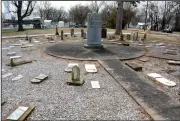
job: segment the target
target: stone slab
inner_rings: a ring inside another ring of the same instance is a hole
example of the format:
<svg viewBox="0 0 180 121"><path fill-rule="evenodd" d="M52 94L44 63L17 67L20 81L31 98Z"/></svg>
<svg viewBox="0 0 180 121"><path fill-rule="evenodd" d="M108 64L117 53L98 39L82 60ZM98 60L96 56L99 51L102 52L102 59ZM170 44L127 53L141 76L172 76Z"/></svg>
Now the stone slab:
<svg viewBox="0 0 180 121"><path fill-rule="evenodd" d="M16 52L9 52L8 51L7 56L15 56L16 54Z"/></svg>
<svg viewBox="0 0 180 121"><path fill-rule="evenodd" d="M12 44L12 46L22 46L24 44Z"/></svg>
<svg viewBox="0 0 180 121"><path fill-rule="evenodd" d="M7 50L11 48L7 47L6 48L2 48L2 50Z"/></svg>
<svg viewBox="0 0 180 121"><path fill-rule="evenodd" d="M35 78L35 79L42 80L44 80L48 78L48 76L44 74L40 74L36 77Z"/></svg>
<svg viewBox="0 0 180 121"><path fill-rule="evenodd" d="M32 62L31 60L20 60L22 61L18 61L14 62L13 66L17 66L29 63L33 63ZM9 64L8 62L7 66L11 66L10 62Z"/></svg>
<svg viewBox="0 0 180 121"><path fill-rule="evenodd" d="M155 45L159 46L164 46L166 44L164 43L159 43Z"/></svg>
<svg viewBox="0 0 180 121"><path fill-rule="evenodd" d="M22 76L24 75L19 74L19 75L12 79L14 81L18 80L24 77Z"/></svg>
<svg viewBox="0 0 180 121"><path fill-rule="evenodd" d="M170 64L175 65L180 65L180 61L176 61L170 60L166 63Z"/></svg>
<svg viewBox="0 0 180 121"><path fill-rule="evenodd" d="M31 83L39 83L43 81L44 80L35 79L35 78L31 80Z"/></svg>
<svg viewBox="0 0 180 121"><path fill-rule="evenodd" d="M49 43L55 43L55 41L49 41Z"/></svg>
<svg viewBox="0 0 180 121"><path fill-rule="evenodd" d="M95 64L85 64L85 68L86 72L93 73L97 72L97 68L96 68Z"/></svg>
<svg viewBox="0 0 180 121"><path fill-rule="evenodd" d="M131 68L136 71L142 71L142 66L139 65L135 63L130 62L132 63L129 62L128 63L124 63Z"/></svg>
<svg viewBox="0 0 180 121"><path fill-rule="evenodd" d="M146 62L151 60L147 58L146 58L140 58L139 60L143 62Z"/></svg>
<svg viewBox="0 0 180 121"><path fill-rule="evenodd" d="M71 72L72 71L72 67L76 65L76 66L80 66L79 65L78 63L69 63L67 68L64 70L67 72Z"/></svg>
<svg viewBox="0 0 180 121"><path fill-rule="evenodd" d="M67 83L69 85L80 86L84 84L85 83L84 79L80 76L80 80L78 81L73 81L72 78L72 73L70 73L69 76Z"/></svg>
<svg viewBox="0 0 180 121"><path fill-rule="evenodd" d="M167 51L162 54L164 54L177 55L176 51L172 50L165 50Z"/></svg>
<svg viewBox="0 0 180 121"><path fill-rule="evenodd" d="M2 78L5 78L12 75L12 73L7 73L3 75L2 74Z"/></svg>
<svg viewBox="0 0 180 121"><path fill-rule="evenodd" d="M155 73L150 73L146 75L149 76L149 77L154 79L157 78L161 78L163 77L159 74Z"/></svg>
<svg viewBox="0 0 180 121"><path fill-rule="evenodd" d="M21 56L11 56L10 59L17 59L23 57Z"/></svg>
<svg viewBox="0 0 180 121"><path fill-rule="evenodd" d="M100 86L99 81L91 81L92 88L100 88Z"/></svg>
<svg viewBox="0 0 180 121"><path fill-rule="evenodd" d="M176 86L176 83L165 78L156 78L155 80L167 86L172 86L170 87Z"/></svg>

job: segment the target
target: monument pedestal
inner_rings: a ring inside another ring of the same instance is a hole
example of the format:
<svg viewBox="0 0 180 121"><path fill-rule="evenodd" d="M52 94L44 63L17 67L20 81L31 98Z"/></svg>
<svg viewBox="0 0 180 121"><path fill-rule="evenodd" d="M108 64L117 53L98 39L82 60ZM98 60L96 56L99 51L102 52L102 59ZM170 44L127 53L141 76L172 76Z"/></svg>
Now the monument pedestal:
<svg viewBox="0 0 180 121"><path fill-rule="evenodd" d="M88 45L89 44L84 44L84 47L90 49L103 49L104 48L103 45L92 44Z"/></svg>

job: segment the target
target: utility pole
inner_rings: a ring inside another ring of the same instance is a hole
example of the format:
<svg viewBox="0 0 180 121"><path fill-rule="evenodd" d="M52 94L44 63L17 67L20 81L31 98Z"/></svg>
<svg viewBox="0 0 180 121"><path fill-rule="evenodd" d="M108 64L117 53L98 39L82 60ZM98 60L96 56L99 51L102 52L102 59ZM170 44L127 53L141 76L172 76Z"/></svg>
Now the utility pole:
<svg viewBox="0 0 180 121"><path fill-rule="evenodd" d="M147 29L147 25L146 27L147 21L147 10L148 6L148 2L147 0L146 12L145 20L145 24L144 31Z"/></svg>

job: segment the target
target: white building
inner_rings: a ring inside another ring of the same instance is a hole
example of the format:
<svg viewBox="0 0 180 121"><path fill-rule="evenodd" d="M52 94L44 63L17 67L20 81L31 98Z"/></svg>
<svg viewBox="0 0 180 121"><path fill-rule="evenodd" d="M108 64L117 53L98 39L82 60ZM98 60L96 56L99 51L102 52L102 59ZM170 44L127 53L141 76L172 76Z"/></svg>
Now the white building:
<svg viewBox="0 0 180 121"><path fill-rule="evenodd" d="M58 27L64 27L64 25L65 25L63 21L59 21L58 23Z"/></svg>

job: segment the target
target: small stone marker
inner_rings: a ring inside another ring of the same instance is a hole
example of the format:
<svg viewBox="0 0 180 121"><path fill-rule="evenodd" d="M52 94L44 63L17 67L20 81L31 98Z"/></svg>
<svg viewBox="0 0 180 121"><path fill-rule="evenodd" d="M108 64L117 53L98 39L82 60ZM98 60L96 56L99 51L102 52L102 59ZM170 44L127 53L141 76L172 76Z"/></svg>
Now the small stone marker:
<svg viewBox="0 0 180 121"><path fill-rule="evenodd" d="M16 52L9 52L8 51L7 56L15 56L16 54Z"/></svg>
<svg viewBox="0 0 180 121"><path fill-rule="evenodd" d="M168 64L176 65L180 65L180 61L175 61L171 60L167 62L169 63Z"/></svg>
<svg viewBox="0 0 180 121"><path fill-rule="evenodd" d="M36 77L35 78L35 79L44 80L48 78L48 76L44 74L41 74Z"/></svg>
<svg viewBox="0 0 180 121"><path fill-rule="evenodd" d="M3 75L2 74L2 78L5 78L12 75L12 73L7 73Z"/></svg>
<svg viewBox="0 0 180 121"><path fill-rule="evenodd" d="M23 57L21 56L11 56L10 59L17 59Z"/></svg>
<svg viewBox="0 0 180 121"><path fill-rule="evenodd" d="M168 54L173 55L177 55L176 51L172 50L166 50L166 52L162 54Z"/></svg>
<svg viewBox="0 0 180 121"><path fill-rule="evenodd" d="M63 40L63 33L64 33L62 29L61 31L61 40Z"/></svg>
<svg viewBox="0 0 180 121"><path fill-rule="evenodd" d="M146 62L150 60L147 58L140 58L139 60L143 62Z"/></svg>
<svg viewBox="0 0 180 121"><path fill-rule="evenodd" d="M30 44L26 44L28 45L21 46L21 48L33 47L35 45Z"/></svg>
<svg viewBox="0 0 180 121"><path fill-rule="evenodd" d="M176 83L172 81L168 80L165 78L156 78L155 80L167 86L176 86Z"/></svg>
<svg viewBox="0 0 180 121"><path fill-rule="evenodd" d="M15 109L17 110L14 110L9 116L5 116L7 117L3 120L12 120L19 121L23 121L29 116L27 115L31 115L29 114L34 110L34 106L28 106L30 107L26 106L19 106L19 107Z"/></svg>
<svg viewBox="0 0 180 121"><path fill-rule="evenodd" d="M92 88L100 88L99 81L91 81Z"/></svg>
<svg viewBox="0 0 180 121"><path fill-rule="evenodd" d="M155 73L150 73L146 75L150 76L149 77L154 79L157 78L161 78L163 77L159 74Z"/></svg>
<svg viewBox="0 0 180 121"><path fill-rule="evenodd" d="M15 81L18 80L24 77L20 74L11 80Z"/></svg>
<svg viewBox="0 0 180 121"><path fill-rule="evenodd" d="M86 32L84 32L83 35L83 39L87 39Z"/></svg>
<svg viewBox="0 0 180 121"><path fill-rule="evenodd" d="M80 75L80 68L77 66L73 66L72 69L72 74L71 72L67 83L69 85L77 85L78 86L84 84L84 80L83 79Z"/></svg>
<svg viewBox="0 0 180 121"><path fill-rule="evenodd" d="M39 43L40 41L33 40L35 41L32 42Z"/></svg>
<svg viewBox="0 0 180 121"><path fill-rule="evenodd" d="M31 83L39 83L43 81L48 78L48 76L44 74L41 74L39 75L33 79L32 78Z"/></svg>
<svg viewBox="0 0 180 121"><path fill-rule="evenodd" d="M83 37L84 31L85 30L81 29L81 37Z"/></svg>
<svg viewBox="0 0 180 121"><path fill-rule="evenodd" d="M11 48L7 47L6 48L2 48L2 50L6 50Z"/></svg>
<svg viewBox="0 0 180 121"><path fill-rule="evenodd" d="M131 68L136 71L142 71L142 67L135 63L131 63L133 62L130 63L130 62L126 63L125 64Z"/></svg>
<svg viewBox="0 0 180 121"><path fill-rule="evenodd" d="M155 45L159 46L164 46L166 44L164 43L159 43Z"/></svg>
<svg viewBox="0 0 180 121"><path fill-rule="evenodd" d="M79 64L77 63L69 63L67 68L64 70L67 72L71 72L72 71L72 67L75 66L79 66Z"/></svg>
<svg viewBox="0 0 180 121"><path fill-rule="evenodd" d="M55 43L55 41L49 41L49 43Z"/></svg>
<svg viewBox="0 0 180 121"><path fill-rule="evenodd" d="M56 26L56 31L55 35L59 35L58 30L57 24Z"/></svg>
<svg viewBox="0 0 180 121"><path fill-rule="evenodd" d="M71 32L71 38L74 34L74 29L72 27Z"/></svg>
<svg viewBox="0 0 180 121"><path fill-rule="evenodd" d="M12 44L12 46L22 46L22 44Z"/></svg>
<svg viewBox="0 0 180 121"><path fill-rule="evenodd" d="M25 64L29 63L33 63L32 62L31 60L23 60L15 62L14 63L12 59L11 59L9 64L7 64L7 66L11 66L11 67Z"/></svg>
<svg viewBox="0 0 180 121"><path fill-rule="evenodd" d="M97 70L95 64L85 64L85 68L86 72L93 73L97 72Z"/></svg>

